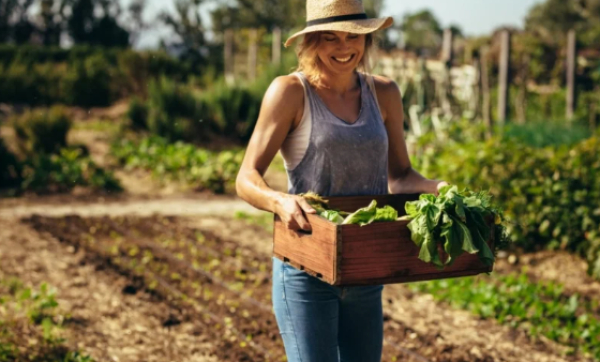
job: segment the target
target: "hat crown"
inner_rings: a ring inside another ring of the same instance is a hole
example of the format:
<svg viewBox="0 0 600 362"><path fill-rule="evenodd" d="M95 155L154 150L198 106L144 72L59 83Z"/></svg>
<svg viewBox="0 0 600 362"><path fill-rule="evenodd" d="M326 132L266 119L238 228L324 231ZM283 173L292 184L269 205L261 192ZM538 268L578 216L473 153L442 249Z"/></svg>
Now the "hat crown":
<svg viewBox="0 0 600 362"><path fill-rule="evenodd" d="M307 5L306 12L308 21L336 16L356 14L364 13L364 8L361 0L307 0Z"/></svg>

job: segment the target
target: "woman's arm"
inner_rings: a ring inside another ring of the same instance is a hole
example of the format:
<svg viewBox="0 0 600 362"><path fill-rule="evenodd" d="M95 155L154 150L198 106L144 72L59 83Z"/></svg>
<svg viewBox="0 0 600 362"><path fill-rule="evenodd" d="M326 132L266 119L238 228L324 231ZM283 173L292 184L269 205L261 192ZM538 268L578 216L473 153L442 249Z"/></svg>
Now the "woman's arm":
<svg viewBox="0 0 600 362"><path fill-rule="evenodd" d="M388 178L389 192L394 193L412 194L415 193L432 193L437 195L440 188L448 183L441 181L428 179L412 168L407 150L404 133L404 118L401 94L397 84L393 81L383 77L375 76L375 82L376 92L387 131L389 141L388 164Z"/></svg>
<svg viewBox="0 0 600 362"><path fill-rule="evenodd" d="M250 140L239 172L236 181L236 189L238 196L256 208L278 214L289 228L310 230L310 225L301 211L312 213L316 212L302 197L274 191L265 181L263 176L296 120L301 119L303 110L304 94L303 87L298 78L294 76L282 76L275 79L270 86L264 96L256 125Z"/></svg>

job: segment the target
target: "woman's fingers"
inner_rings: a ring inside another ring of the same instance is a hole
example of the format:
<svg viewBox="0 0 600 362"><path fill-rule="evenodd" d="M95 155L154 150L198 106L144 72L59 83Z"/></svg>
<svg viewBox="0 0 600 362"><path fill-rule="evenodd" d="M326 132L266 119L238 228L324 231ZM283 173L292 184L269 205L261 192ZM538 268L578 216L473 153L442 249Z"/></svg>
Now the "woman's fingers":
<svg viewBox="0 0 600 362"><path fill-rule="evenodd" d="M301 198L298 201L299 206L300 206L304 212L309 213L316 213L316 211L303 197L299 197Z"/></svg>

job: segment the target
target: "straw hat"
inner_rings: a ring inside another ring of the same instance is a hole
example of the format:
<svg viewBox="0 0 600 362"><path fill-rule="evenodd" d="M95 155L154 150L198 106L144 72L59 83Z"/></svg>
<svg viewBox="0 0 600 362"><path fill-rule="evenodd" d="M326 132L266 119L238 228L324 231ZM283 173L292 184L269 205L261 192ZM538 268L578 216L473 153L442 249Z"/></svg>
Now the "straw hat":
<svg viewBox="0 0 600 362"><path fill-rule="evenodd" d="M307 0L306 8L307 20L306 28L287 39L284 46L288 47L292 43L294 39L309 32L324 31L342 31L351 33L366 34L392 26L393 20L391 17L379 18L368 18L364 11L362 0Z"/></svg>

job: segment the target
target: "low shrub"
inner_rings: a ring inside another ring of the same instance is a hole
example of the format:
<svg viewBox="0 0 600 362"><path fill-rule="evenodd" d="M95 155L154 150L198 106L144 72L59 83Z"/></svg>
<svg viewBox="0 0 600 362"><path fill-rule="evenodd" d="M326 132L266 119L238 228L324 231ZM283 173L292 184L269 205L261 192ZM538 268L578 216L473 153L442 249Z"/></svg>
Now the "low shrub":
<svg viewBox="0 0 600 362"><path fill-rule="evenodd" d="M414 167L428 177L443 179L460 186L475 189L490 189L496 200L506 211L505 215L512 220L509 231L516 245L528 251L545 248L570 250L588 259L590 273L600 278L600 209L597 204L600 194L600 180L597 176L600 172L600 133L572 146L562 146L535 148L508 138L497 137L485 142L468 141L456 142L452 140L420 146L425 149L421 157L412 159Z"/></svg>
<svg viewBox="0 0 600 362"><path fill-rule="evenodd" d="M151 136L138 142L127 140L121 140L113 144L111 148L111 153L120 163L128 168L138 168L151 171L154 177L160 180L173 180L185 183L194 187L199 190L209 190L218 194L228 193L233 191L236 177L243 158L244 151L240 150L234 150L218 152L212 152L192 145L181 142L170 143L167 139L155 136Z"/></svg>
<svg viewBox="0 0 600 362"><path fill-rule="evenodd" d="M117 179L109 172L99 167L88 157L82 155L81 149L77 148L72 149L68 148L63 148L56 154L39 154L32 157L25 161L23 167L23 180L21 186L22 191L32 191L38 193L51 193L68 191L77 186L89 187L96 190L117 191L122 191L121 187Z"/></svg>
<svg viewBox="0 0 600 362"><path fill-rule="evenodd" d="M129 119L131 127L136 130L148 129L147 121L148 115L148 105L138 97L133 97L130 102L129 107L127 114L127 118Z"/></svg>
<svg viewBox="0 0 600 362"><path fill-rule="evenodd" d="M69 68L63 83L65 101L71 105L76 105L86 107L97 107L108 106L117 98L116 91L112 90L114 74L114 68L102 54L96 54L84 59L75 61Z"/></svg>
<svg viewBox="0 0 600 362"><path fill-rule="evenodd" d="M56 152L67 145L67 135L71 127L72 123L66 112L65 108L59 106L55 106L49 109L37 109L26 112L14 119L13 125L17 138L19 147L22 152L27 155L32 155L38 153L51 153Z"/></svg>
<svg viewBox="0 0 600 362"><path fill-rule="evenodd" d="M55 290L44 283L35 288L26 287L21 281L15 278L1 278L0 283L0 306L3 313L0 314L0 361L5 362L12 361L61 362L94 362L91 357L79 351L74 351L69 348L61 336L60 330L69 318L59 307L56 297Z"/></svg>
<svg viewBox="0 0 600 362"><path fill-rule="evenodd" d="M147 128L153 134L159 135L166 138L171 141L182 140L190 141L195 140L206 140L209 138L210 126L207 121L205 124L203 117L206 113L206 106L196 95L192 89L182 84L179 84L170 80L165 77L161 77L160 79L151 81L149 85L148 98L147 104L148 108Z"/></svg>
<svg viewBox="0 0 600 362"><path fill-rule="evenodd" d="M0 189L12 188L18 186L21 181L21 164L13 154L6 147L2 139L0 139Z"/></svg>

